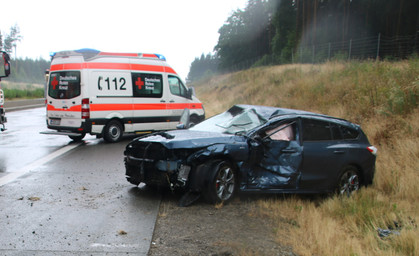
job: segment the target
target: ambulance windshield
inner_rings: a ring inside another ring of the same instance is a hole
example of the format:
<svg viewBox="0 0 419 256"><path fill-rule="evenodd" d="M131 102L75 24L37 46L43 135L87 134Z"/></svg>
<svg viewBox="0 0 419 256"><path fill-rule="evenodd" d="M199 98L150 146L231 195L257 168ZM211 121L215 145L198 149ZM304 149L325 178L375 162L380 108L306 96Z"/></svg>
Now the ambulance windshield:
<svg viewBox="0 0 419 256"><path fill-rule="evenodd" d="M48 95L55 99L69 99L74 98L80 95L80 71L65 71L61 72L52 72L50 75L48 89Z"/></svg>

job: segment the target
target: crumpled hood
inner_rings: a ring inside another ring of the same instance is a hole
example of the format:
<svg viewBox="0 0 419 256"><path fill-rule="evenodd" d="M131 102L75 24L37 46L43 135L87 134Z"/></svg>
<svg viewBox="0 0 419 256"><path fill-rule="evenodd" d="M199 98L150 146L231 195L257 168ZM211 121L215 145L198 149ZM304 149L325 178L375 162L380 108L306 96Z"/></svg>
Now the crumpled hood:
<svg viewBox="0 0 419 256"><path fill-rule="evenodd" d="M200 148L210 146L208 145L221 144L219 143L226 144L241 143L245 142L245 137L226 134L215 132L209 132L186 130L176 130L172 131L164 132L159 132L148 135L134 140L130 143L135 144L141 142L147 142L160 143L165 147L169 149L178 148Z"/></svg>

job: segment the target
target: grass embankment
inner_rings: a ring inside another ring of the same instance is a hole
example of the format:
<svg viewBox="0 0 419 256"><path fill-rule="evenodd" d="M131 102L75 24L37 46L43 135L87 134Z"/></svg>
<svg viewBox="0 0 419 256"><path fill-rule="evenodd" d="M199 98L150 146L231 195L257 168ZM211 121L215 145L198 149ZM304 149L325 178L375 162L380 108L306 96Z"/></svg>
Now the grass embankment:
<svg viewBox="0 0 419 256"><path fill-rule="evenodd" d="M378 148L374 185L363 189L351 198L328 197L324 199L306 199L296 196L283 198L261 200L252 205L259 216L268 216L277 222L277 239L279 243L292 245L294 251L300 255L419 255L419 231L417 225L419 218L419 205L417 201L419 193L419 126L418 94L419 83L419 59L397 62L353 62L345 63L333 62L316 65L287 65L253 69L215 77L195 85L199 97L204 103L208 116L224 111L234 104L251 104L266 105L307 110L344 118L361 125L372 143ZM401 235L391 235L386 238L379 238L377 228L397 230Z"/></svg>
<svg viewBox="0 0 419 256"><path fill-rule="evenodd" d="M29 84L17 83L7 82L3 80L1 82L1 89L3 89L5 96L6 100L24 99L44 98L44 85L40 84Z"/></svg>

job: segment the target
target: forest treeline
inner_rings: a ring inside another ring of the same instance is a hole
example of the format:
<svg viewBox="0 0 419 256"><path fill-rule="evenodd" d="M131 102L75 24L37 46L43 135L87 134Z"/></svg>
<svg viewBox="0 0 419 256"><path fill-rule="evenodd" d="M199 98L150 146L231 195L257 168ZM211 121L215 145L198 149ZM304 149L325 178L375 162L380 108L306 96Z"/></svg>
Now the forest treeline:
<svg viewBox="0 0 419 256"><path fill-rule="evenodd" d="M232 71L247 68L252 66L289 63L298 58L298 54L302 54L302 47L310 47L314 49L315 45L329 44L333 42L335 51L339 51L335 45L341 45L342 51L346 51L352 44L352 40L373 38L372 46L366 43L358 47L369 48L373 47L378 57L383 58L394 56L398 58L405 58L407 54L398 54L397 50L410 53L419 49L419 1L403 0L260 0L249 0L244 10L239 9L233 12L220 29L218 43L214 47L214 53L203 54L192 62L188 76L188 81L194 81L212 73ZM380 40L391 40L392 46L379 49ZM372 58L369 54L360 54L361 58ZM312 50L310 54L314 56L316 51Z"/></svg>
<svg viewBox="0 0 419 256"><path fill-rule="evenodd" d="M45 72L50 66L50 61L45 60L41 58L35 60L28 58L23 59L19 57L17 60L13 60L11 64L11 69L12 67L11 73L7 80L9 82L36 84L41 84L45 83Z"/></svg>

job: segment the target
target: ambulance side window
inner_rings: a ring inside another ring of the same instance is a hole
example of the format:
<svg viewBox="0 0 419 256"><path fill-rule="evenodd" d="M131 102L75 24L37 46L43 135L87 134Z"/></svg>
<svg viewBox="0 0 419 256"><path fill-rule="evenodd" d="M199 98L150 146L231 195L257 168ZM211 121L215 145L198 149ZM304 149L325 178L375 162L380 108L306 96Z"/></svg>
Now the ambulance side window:
<svg viewBox="0 0 419 256"><path fill-rule="evenodd" d="M163 82L162 75L158 74L135 73L132 73L133 92L133 96L136 97L153 97L158 98L162 97L162 88L163 88L162 84Z"/></svg>
<svg viewBox="0 0 419 256"><path fill-rule="evenodd" d="M183 84L180 79L174 76L169 75L168 77L170 90L173 95L175 95L187 98L187 90L185 86Z"/></svg>

